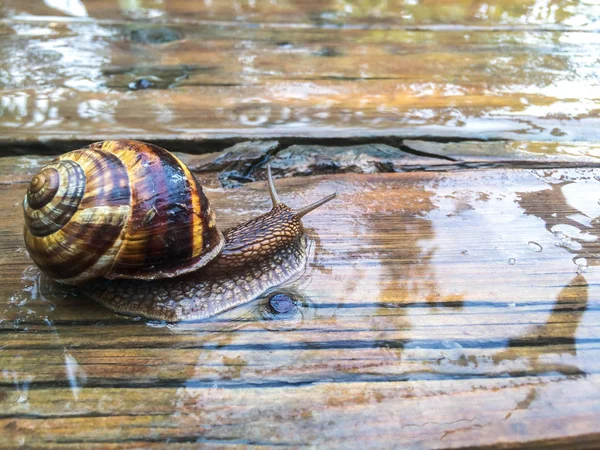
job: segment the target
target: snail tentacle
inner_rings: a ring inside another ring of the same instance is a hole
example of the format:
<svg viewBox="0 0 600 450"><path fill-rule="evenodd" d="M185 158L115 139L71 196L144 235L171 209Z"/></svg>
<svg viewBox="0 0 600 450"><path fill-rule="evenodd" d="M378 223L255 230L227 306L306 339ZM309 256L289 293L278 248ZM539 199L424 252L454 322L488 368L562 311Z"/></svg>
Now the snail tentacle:
<svg viewBox="0 0 600 450"><path fill-rule="evenodd" d="M272 206L273 208L277 206L279 204L281 204L281 202L276 191L272 175L271 165L269 164L267 167L268 183L269 191L272 202Z"/></svg>
<svg viewBox="0 0 600 450"><path fill-rule="evenodd" d="M300 218L321 206L337 197L338 193L335 192L317 201L298 210L294 211L295 217Z"/></svg>

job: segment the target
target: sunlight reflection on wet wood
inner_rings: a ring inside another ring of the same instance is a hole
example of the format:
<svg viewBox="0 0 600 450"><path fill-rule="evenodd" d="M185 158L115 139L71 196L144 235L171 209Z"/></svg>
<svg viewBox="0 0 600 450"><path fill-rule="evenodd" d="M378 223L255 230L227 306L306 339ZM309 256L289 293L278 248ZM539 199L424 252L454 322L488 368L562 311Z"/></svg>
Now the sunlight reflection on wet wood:
<svg viewBox="0 0 600 450"><path fill-rule="evenodd" d="M20 236L20 200L24 187L20 183L0 186L5 214L0 218L3 282L0 364L5 369L0 394L4 416L0 421L13 444L28 430L27 444L42 443L57 439L64 443L134 441L150 445L149 432L157 439L191 444L201 435L206 442L276 443L342 446L350 442L428 446L486 444L565 443L597 439L600 414L599 361L600 317L597 264L599 251L600 183L591 169L507 170L331 176L277 180L281 196L292 205L306 203L333 189L339 191L340 199L305 220L315 244L308 269L299 281L282 289L298 300L298 310L285 319L264 316L264 299L208 321L168 326L120 317L42 278L25 255ZM209 189L208 194L224 228L269 207L264 183L253 183L236 190Z"/></svg>
<svg viewBox="0 0 600 450"><path fill-rule="evenodd" d="M322 138L380 136L539 140L598 140L598 57L600 45L598 34L585 31L432 31L359 29L247 28L210 24L203 26L175 23L168 26L135 22L122 24L51 22L24 19L0 23L0 144L8 148L16 141L27 143L56 139L63 141L73 139L98 140L106 138L181 139L212 139L295 136Z"/></svg>

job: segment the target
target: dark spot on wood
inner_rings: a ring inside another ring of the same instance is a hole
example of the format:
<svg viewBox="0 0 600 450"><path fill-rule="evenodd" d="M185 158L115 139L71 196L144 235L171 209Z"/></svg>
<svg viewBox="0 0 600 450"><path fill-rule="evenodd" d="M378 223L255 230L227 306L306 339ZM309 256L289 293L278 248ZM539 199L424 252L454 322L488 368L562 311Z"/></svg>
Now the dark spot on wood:
<svg viewBox="0 0 600 450"><path fill-rule="evenodd" d="M295 306L294 302L288 295L279 293L272 296L269 300L269 306L273 313L278 314L285 314L290 312Z"/></svg>
<svg viewBox="0 0 600 450"><path fill-rule="evenodd" d="M152 87L154 87L154 83L151 81L144 78L142 78L130 83L129 84L128 86L130 90L139 90L148 89Z"/></svg>
<svg viewBox="0 0 600 450"><path fill-rule="evenodd" d="M130 31L130 39L135 42L143 44L163 44L182 39L184 35L181 31L166 27L159 27L145 28L134 29Z"/></svg>
<svg viewBox="0 0 600 450"><path fill-rule="evenodd" d="M325 57L336 57L341 56L344 54L342 52L333 47L323 47L323 48L315 53L315 55Z"/></svg>

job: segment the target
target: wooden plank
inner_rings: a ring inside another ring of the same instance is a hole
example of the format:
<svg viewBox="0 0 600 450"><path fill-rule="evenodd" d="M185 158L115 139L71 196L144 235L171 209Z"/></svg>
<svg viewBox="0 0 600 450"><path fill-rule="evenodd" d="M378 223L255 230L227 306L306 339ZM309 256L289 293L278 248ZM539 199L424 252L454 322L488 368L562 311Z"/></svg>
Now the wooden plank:
<svg viewBox="0 0 600 450"><path fill-rule="evenodd" d="M107 2L100 0L87 0L83 2L49 2L4 0L4 15L10 17L26 15L74 18L92 18L102 20L140 20L138 19L236 22L242 25L246 23L277 24L290 24L306 26L376 26L383 27L447 25L452 26L469 26L556 27L597 29L600 10L595 2L565 2L548 4L534 1L502 0L491 2L480 0L431 0L392 2L385 1L367 2L358 2L327 0L307 0L300 2L281 1L199 2L180 0L159 1L155 0L121 0L117 2Z"/></svg>
<svg viewBox="0 0 600 450"><path fill-rule="evenodd" d="M597 79L600 42L597 33L580 32L478 31L424 31L353 29L244 28L216 25L173 25L8 21L1 24L0 43L0 140L3 148L50 140L98 140L109 137L178 140L229 139L298 136L316 138L387 136L533 140L598 141L599 93Z"/></svg>
<svg viewBox="0 0 600 450"><path fill-rule="evenodd" d="M549 169L503 169L300 177L277 180L281 198L294 207L336 190L341 196L329 207L305 218L313 242L309 267L298 281L282 289L298 301L298 309L285 318L269 315L263 299L209 321L174 325L138 321L117 315L40 276L22 249L20 201L27 176L0 170L0 231L0 368L0 427L4 449L20 445L126 445L149 447L168 441L183 445L269 445L346 447L352 446L453 447L479 445L540 448L569 447L593 448L600 437L600 278L597 265L599 251L600 184L591 168ZM206 191L224 228L267 209L269 201L263 181L232 190L212 187Z"/></svg>
<svg viewBox="0 0 600 450"><path fill-rule="evenodd" d="M586 429L595 428L599 403L588 395L597 391L598 377L592 376L585 380L550 380L525 379L514 382L500 379L480 381L476 384L460 381L388 383L329 383L297 388L297 395L293 395L290 388L236 389L182 387L178 389L155 389L151 411L145 408L149 400L143 389L82 389L76 402L69 388L35 392L39 399L52 398L55 405L76 403L77 407L69 415L55 416L48 412L11 419L0 419L4 425L11 424L13 443L26 430L29 434L25 442L31 445L56 442L78 444L132 442L146 443L169 440L174 443L245 444L299 446L323 446L341 448L360 443L374 448L395 445L434 448L493 444L516 448L558 448L581 443L583 448L589 448L598 435L585 435ZM94 417L99 404L106 410ZM520 442L514 442L515 435L522 437ZM94 436L89 436L87 430L95 430ZM548 404L559 406L548 411ZM172 414L175 405L179 414ZM580 413L584 409L595 413ZM210 420L218 415L219 421ZM480 408L482 399L486 407Z"/></svg>
<svg viewBox="0 0 600 450"><path fill-rule="evenodd" d="M466 163L481 163L485 162L498 163L504 162L514 167L520 164L546 163L555 167L571 164L573 166L580 164L592 163L600 157L600 147L594 142L533 142L511 141L485 142L450 142L446 143L409 140L404 140L403 145L410 150Z"/></svg>
<svg viewBox="0 0 600 450"><path fill-rule="evenodd" d="M268 162L273 167L274 178L342 173L379 173L430 170L461 170L475 168L591 168L600 168L600 144L585 142L545 142L511 141L484 142L470 141L443 143L425 141L404 140L391 145L379 143L357 145L332 146L299 144L288 146L277 141L246 141L218 152L192 154L174 150L186 150L189 144L177 142L167 145L191 170L203 185L211 188L239 186L240 182L266 180L266 166ZM33 176L58 153L81 148L90 142L74 142L46 148L52 154L48 156L32 155L0 158L0 185L28 183ZM196 146L193 150L202 152L205 148Z"/></svg>

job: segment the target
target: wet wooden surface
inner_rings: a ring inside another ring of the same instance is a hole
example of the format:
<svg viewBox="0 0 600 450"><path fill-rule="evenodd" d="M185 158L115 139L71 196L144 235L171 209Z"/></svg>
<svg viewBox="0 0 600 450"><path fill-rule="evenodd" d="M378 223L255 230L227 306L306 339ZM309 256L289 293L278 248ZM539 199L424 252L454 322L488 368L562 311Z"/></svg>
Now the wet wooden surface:
<svg viewBox="0 0 600 450"><path fill-rule="evenodd" d="M595 1L482 0L198 2L180 0L86 1L5 1L0 4L0 375L0 448L181 448L215 447L368 448L597 448L600 444L600 235L599 6ZM54 154L103 138L148 139L176 152L202 181L223 229L265 211L270 206L263 175L267 159L273 167L282 200L296 207L338 190L339 199L304 219L312 243L308 267L299 280L276 290L294 297L297 307L287 315L274 315L263 298L208 321L170 325L119 316L42 277L26 254L22 240L21 198L32 175ZM270 138L262 143L231 145L250 138Z"/></svg>
<svg viewBox="0 0 600 450"><path fill-rule="evenodd" d="M27 149L48 141L91 140L117 137L192 141L191 150L202 151L199 140L243 139L250 137L302 137L317 138L381 136L536 140L597 141L599 136L599 12L595 2L504 1L491 4L482 1L372 2L250 2L191 2L7 1L0 25L0 143L6 153L20 142Z"/></svg>
<svg viewBox="0 0 600 450"><path fill-rule="evenodd" d="M330 207L305 218L314 249L306 272L298 282L277 290L291 294L299 305L291 315L280 317L268 313L264 298L210 321L166 326L118 316L41 277L26 255L21 240L21 197L30 174L1 171L0 266L2 276L0 365L3 369L0 387L2 445L7 448L53 444L146 447L168 442L183 444L324 446L342 448L358 442L367 447L444 447L486 445L539 448L579 446L593 448L600 438L600 335L598 255L600 183L593 168L535 169L506 168L382 174L348 174L290 178L277 181L281 196L291 205L303 204L336 189L341 195ZM269 202L264 181L233 190L210 188L208 194L224 227L267 209ZM2 164L22 164L22 157L3 158ZM44 158L30 157L31 167L42 163Z"/></svg>

